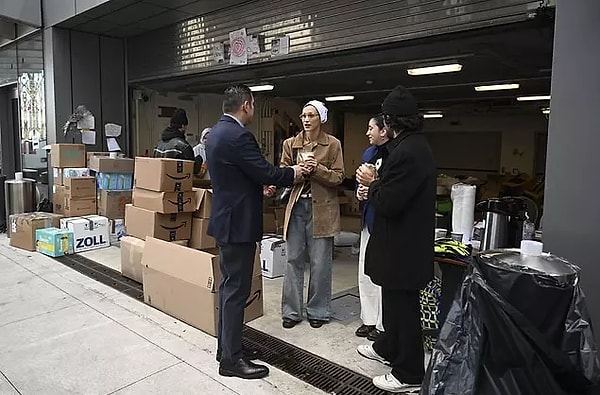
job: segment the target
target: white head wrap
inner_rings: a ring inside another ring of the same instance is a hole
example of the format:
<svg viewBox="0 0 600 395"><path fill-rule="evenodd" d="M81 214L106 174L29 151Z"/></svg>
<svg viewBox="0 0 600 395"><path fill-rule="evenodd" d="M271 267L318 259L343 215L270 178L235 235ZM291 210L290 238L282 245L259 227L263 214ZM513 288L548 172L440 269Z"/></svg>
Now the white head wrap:
<svg viewBox="0 0 600 395"><path fill-rule="evenodd" d="M313 106L318 112L320 117L321 123L326 123L328 118L328 110L324 103L321 102L317 100L311 100L302 108L304 108L308 106Z"/></svg>

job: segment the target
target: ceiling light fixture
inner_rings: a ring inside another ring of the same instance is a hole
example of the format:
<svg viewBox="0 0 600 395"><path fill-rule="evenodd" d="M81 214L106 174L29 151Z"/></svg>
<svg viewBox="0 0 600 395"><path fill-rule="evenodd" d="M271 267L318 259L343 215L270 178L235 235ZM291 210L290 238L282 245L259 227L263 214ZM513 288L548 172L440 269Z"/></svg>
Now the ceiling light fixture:
<svg viewBox="0 0 600 395"><path fill-rule="evenodd" d="M249 86L249 87L252 92L256 92L271 91L274 89L274 85L270 84L262 84L264 85L259 85Z"/></svg>
<svg viewBox="0 0 600 395"><path fill-rule="evenodd" d="M458 63L451 63L453 64L448 64L432 66L428 66L409 69L407 71L409 75L414 76L425 75L446 73L453 72L457 72L461 71L463 66Z"/></svg>
<svg viewBox="0 0 600 395"><path fill-rule="evenodd" d="M342 101L349 101L354 100L355 97L351 95L345 95L343 96L335 96L327 97L326 96L325 101L329 102Z"/></svg>
<svg viewBox="0 0 600 395"><path fill-rule="evenodd" d="M476 86L474 87L475 91L481 92L482 91L493 91L504 90L519 89L520 85L521 84L515 83L511 83L507 84L502 84L488 85Z"/></svg>
<svg viewBox="0 0 600 395"><path fill-rule="evenodd" d="M517 101L546 101L551 99L551 96L549 95L539 95L535 96L525 96L517 97Z"/></svg>
<svg viewBox="0 0 600 395"><path fill-rule="evenodd" d="M440 112L431 112L427 113L424 113L423 116L424 119L436 119L443 118L443 114Z"/></svg>
<svg viewBox="0 0 600 395"><path fill-rule="evenodd" d="M550 114L550 108L542 108L541 110L543 114L547 115Z"/></svg>

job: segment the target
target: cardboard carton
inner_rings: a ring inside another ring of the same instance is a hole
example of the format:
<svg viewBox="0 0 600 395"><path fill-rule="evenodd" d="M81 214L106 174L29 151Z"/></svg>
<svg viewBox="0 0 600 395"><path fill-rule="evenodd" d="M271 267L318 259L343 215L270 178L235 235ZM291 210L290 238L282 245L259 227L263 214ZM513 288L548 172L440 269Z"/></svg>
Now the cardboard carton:
<svg viewBox="0 0 600 395"><path fill-rule="evenodd" d="M132 190L101 190L99 194L98 209L98 214L106 217L112 220L117 219L125 219L125 205L132 203Z"/></svg>
<svg viewBox="0 0 600 395"><path fill-rule="evenodd" d="M122 238L120 243L121 256L121 271L122 275L140 283L143 283L143 272L142 259L145 241L135 237L127 236ZM175 241L172 243L187 247L187 241Z"/></svg>
<svg viewBox="0 0 600 395"><path fill-rule="evenodd" d="M93 215L97 214L97 200L95 197L91 198L71 198L65 195L64 196L64 203L63 207L62 214L67 217L71 217Z"/></svg>
<svg viewBox="0 0 600 395"><path fill-rule="evenodd" d="M125 190L133 188L133 174L119 173L96 173L97 188L101 190Z"/></svg>
<svg viewBox="0 0 600 395"><path fill-rule="evenodd" d="M151 238L147 238L142 260L143 268L144 296L145 302L209 334L216 336L218 327L218 297L217 286L220 279L218 255L175 245ZM244 322L248 322L263 315L263 298L262 275L253 276L250 295L247 301L244 313Z"/></svg>
<svg viewBox="0 0 600 395"><path fill-rule="evenodd" d="M134 183L135 187L160 192L181 192L192 191L193 185L193 178L194 162L192 161L161 158L156 158L136 157L135 162L135 170Z"/></svg>
<svg viewBox="0 0 600 395"><path fill-rule="evenodd" d="M69 178L74 177L86 177L90 175L88 168L53 168L53 175L54 185L65 185L65 181Z"/></svg>
<svg viewBox="0 0 600 395"><path fill-rule="evenodd" d="M63 229L54 228L36 229L36 251L52 257L58 257L74 253L74 236L72 231Z"/></svg>
<svg viewBox="0 0 600 395"><path fill-rule="evenodd" d="M86 198L96 198L96 181L94 177L70 177L65 180L64 187L64 193L66 197L71 199Z"/></svg>
<svg viewBox="0 0 600 395"><path fill-rule="evenodd" d="M82 144L52 144L50 152L51 154L51 167L62 168L86 168L86 163L85 146Z"/></svg>
<svg viewBox="0 0 600 395"><path fill-rule="evenodd" d="M89 169L91 158L94 156L105 157L109 157L111 153L107 152L87 152L86 156L87 158L87 165L86 165Z"/></svg>
<svg viewBox="0 0 600 395"><path fill-rule="evenodd" d="M77 253L108 247L110 246L109 231L109 220L105 217L94 215L71 218L64 218L60 220L62 229L66 229L73 232L74 242L74 251Z"/></svg>
<svg viewBox="0 0 600 395"><path fill-rule="evenodd" d="M125 221L127 234L144 240L148 236L168 241L183 240L188 240L191 238L192 226L192 213L166 214L162 214L127 204L125 212Z"/></svg>
<svg viewBox="0 0 600 395"><path fill-rule="evenodd" d="M10 215L9 219L10 245L15 247L30 251L36 251L36 229L55 228L60 227L60 219L63 216L54 214L38 212L32 213Z"/></svg>
<svg viewBox="0 0 600 395"><path fill-rule="evenodd" d="M207 231L208 225L209 220L202 218L193 218L192 223L192 233L189 245L190 248L199 249L210 249L216 247L216 242L214 238L207 235Z"/></svg>
<svg viewBox="0 0 600 395"><path fill-rule="evenodd" d="M53 185L53 196L52 194L53 201L53 212L56 214L64 215L65 211L65 190L64 186L60 185Z"/></svg>
<svg viewBox="0 0 600 395"><path fill-rule="evenodd" d="M193 213L196 207L195 201L196 197L194 191L186 192L158 192L135 187L133 194L133 205L137 207L165 214L182 213L186 212Z"/></svg>
<svg viewBox="0 0 600 395"><path fill-rule="evenodd" d="M135 162L133 159L125 158L111 158L103 156L91 156L89 168L94 171L98 173L107 173L130 174L134 173L134 166Z"/></svg>
<svg viewBox="0 0 600 395"><path fill-rule="evenodd" d="M194 213L194 217L199 218L210 218L211 209L212 207L212 198L213 194L211 189L193 188L196 196L196 210Z"/></svg>

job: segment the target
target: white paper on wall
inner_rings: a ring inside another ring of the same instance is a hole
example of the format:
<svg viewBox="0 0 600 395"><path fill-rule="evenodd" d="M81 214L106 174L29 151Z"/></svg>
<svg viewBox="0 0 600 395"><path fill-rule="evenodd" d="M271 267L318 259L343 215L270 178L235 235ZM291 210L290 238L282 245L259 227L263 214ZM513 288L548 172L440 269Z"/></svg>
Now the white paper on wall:
<svg viewBox="0 0 600 395"><path fill-rule="evenodd" d="M93 130L84 130L81 132L82 136L82 143L86 145L95 145L96 143L96 132Z"/></svg>
<svg viewBox="0 0 600 395"><path fill-rule="evenodd" d="M108 137L117 137L121 135L121 131L122 129L121 125L116 124L112 123L108 123L106 124L105 125L105 135Z"/></svg>
<svg viewBox="0 0 600 395"><path fill-rule="evenodd" d="M115 138L109 137L111 138L107 138L107 143L108 151L111 152L121 151L121 148Z"/></svg>

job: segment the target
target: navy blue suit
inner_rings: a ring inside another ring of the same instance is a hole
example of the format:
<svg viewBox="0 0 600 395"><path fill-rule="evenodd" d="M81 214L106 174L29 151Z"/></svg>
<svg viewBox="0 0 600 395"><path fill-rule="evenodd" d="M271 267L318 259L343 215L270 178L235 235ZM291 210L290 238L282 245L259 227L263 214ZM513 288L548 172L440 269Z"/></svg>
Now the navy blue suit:
<svg viewBox="0 0 600 395"><path fill-rule="evenodd" d="M221 283L219 289L219 315L217 356L224 360L234 361L242 357L242 335L244 307L250 293L253 266L257 243L263 236L263 185L291 186L294 181L294 171L290 168L277 168L266 161L253 134L231 117L224 115L212 129L206 145L207 160L211 175L213 194L211 214L207 233L216 239L220 252Z"/></svg>

